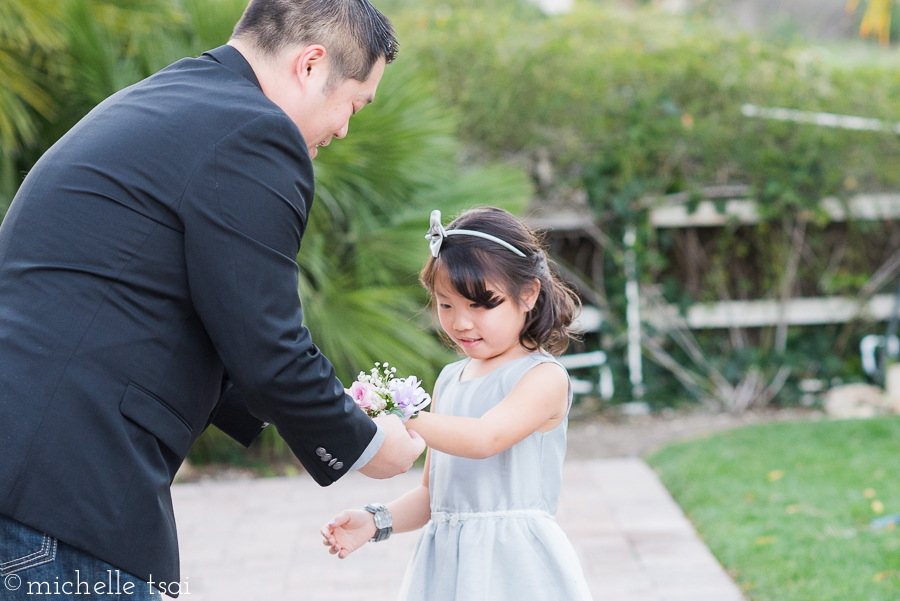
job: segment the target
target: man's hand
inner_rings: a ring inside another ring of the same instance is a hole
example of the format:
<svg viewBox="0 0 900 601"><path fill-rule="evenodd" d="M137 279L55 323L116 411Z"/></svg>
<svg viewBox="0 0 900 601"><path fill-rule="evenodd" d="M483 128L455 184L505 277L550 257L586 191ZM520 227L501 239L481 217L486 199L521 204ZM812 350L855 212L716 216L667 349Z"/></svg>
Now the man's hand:
<svg viewBox="0 0 900 601"><path fill-rule="evenodd" d="M377 453L366 465L359 469L359 472L371 478L378 479L385 479L408 471L414 462L425 450L425 442L418 434L412 431L407 431L400 419L395 414L376 418L375 421L385 430L385 440Z"/></svg>

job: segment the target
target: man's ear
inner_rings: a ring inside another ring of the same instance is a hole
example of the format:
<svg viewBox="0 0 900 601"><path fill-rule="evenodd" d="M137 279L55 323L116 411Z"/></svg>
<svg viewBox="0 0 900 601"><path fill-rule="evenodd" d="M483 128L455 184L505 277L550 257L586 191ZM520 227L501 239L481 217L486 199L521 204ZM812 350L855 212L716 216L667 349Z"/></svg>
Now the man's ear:
<svg viewBox="0 0 900 601"><path fill-rule="evenodd" d="M306 93L318 87L324 87L328 77L329 69L327 49L323 45L316 44L307 46L294 55L292 63L294 74L302 90Z"/></svg>

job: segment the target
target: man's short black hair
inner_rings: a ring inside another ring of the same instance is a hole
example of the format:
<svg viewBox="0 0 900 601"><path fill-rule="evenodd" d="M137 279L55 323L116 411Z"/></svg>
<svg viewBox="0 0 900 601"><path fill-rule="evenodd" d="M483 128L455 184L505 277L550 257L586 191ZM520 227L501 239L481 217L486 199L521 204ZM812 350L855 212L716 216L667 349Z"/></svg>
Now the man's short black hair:
<svg viewBox="0 0 900 601"><path fill-rule="evenodd" d="M264 55L275 56L288 47L296 45L321 44L327 49L332 72L327 88L332 88L349 78L361 81L367 80L376 62L383 56L388 64L393 61L398 51L398 44L390 21L366 0L252 0L236 25L232 37L250 43Z"/></svg>

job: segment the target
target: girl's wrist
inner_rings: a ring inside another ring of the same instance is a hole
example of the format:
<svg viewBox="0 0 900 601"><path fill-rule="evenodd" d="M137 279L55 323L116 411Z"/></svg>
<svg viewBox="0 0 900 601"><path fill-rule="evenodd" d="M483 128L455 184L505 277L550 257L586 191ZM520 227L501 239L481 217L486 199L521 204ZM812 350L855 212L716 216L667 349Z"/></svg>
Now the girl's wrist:
<svg viewBox="0 0 900 601"><path fill-rule="evenodd" d="M366 525L366 532L365 532L367 540L369 540L374 537L377 532L377 527L375 523L374 515L364 510L364 512L368 518Z"/></svg>

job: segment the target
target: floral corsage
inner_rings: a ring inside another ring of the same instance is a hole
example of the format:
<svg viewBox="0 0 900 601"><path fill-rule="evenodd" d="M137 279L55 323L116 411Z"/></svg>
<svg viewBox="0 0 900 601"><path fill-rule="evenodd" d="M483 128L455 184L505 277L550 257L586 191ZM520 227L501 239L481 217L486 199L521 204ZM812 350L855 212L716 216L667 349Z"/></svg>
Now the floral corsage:
<svg viewBox="0 0 900 601"><path fill-rule="evenodd" d="M387 364L375 363L375 367L368 374L360 372L355 382L346 391L361 408L371 417L393 414L398 416L403 422L416 417L420 411L431 403L431 397L421 386L421 382L414 376L403 378L396 378L396 368Z"/></svg>

